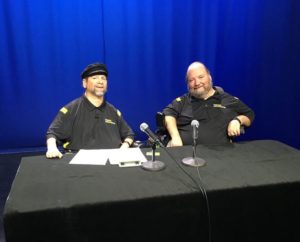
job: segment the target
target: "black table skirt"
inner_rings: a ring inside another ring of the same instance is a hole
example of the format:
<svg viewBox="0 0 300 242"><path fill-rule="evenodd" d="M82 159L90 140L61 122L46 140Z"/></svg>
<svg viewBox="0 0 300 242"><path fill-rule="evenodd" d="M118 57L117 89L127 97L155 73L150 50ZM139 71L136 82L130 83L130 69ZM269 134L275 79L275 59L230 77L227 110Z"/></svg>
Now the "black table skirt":
<svg viewBox="0 0 300 242"><path fill-rule="evenodd" d="M276 141L264 140L241 143L227 146L197 147L197 156L207 160L207 165L198 169L182 165L181 159L192 155L192 148L188 146L175 148L157 149L159 153L158 159L166 163L165 170L154 172L145 171L139 167L125 168L109 165L102 166L80 165L70 165L69 162L75 154L67 154L60 160L49 160L42 156L29 157L23 158L12 186L4 211L4 224L7 242L22 241L47 241L51 242L70 241L175 241L212 241L300 241L300 234L298 228L300 213L300 151ZM141 149L146 155L149 149Z"/></svg>

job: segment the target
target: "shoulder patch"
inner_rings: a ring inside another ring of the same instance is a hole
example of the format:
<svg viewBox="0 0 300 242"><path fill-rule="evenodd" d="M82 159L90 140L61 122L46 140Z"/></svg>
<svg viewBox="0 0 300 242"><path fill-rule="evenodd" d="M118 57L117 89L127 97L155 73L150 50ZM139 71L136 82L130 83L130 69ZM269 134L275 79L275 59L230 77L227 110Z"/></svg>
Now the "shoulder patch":
<svg viewBox="0 0 300 242"><path fill-rule="evenodd" d="M68 112L68 109L64 107L60 109L60 113L61 111L64 115L65 114Z"/></svg>
<svg viewBox="0 0 300 242"><path fill-rule="evenodd" d="M70 143L71 142L67 142L63 144L63 146L66 150L67 148Z"/></svg>
<svg viewBox="0 0 300 242"><path fill-rule="evenodd" d="M118 109L117 112L117 114L120 118L122 114L121 113Z"/></svg>
<svg viewBox="0 0 300 242"><path fill-rule="evenodd" d="M182 98L181 100L181 97L177 97L176 100L177 102L181 102Z"/></svg>

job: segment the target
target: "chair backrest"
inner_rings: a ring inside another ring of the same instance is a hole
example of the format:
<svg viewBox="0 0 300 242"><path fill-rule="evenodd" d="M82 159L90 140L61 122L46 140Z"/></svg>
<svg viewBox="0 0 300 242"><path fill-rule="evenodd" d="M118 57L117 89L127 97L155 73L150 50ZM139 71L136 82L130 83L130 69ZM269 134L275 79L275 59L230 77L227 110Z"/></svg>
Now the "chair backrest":
<svg viewBox="0 0 300 242"><path fill-rule="evenodd" d="M165 127L165 120L164 120L165 118L163 113L161 112L157 112L156 115L156 125L157 129L156 132L159 131L167 129Z"/></svg>
<svg viewBox="0 0 300 242"><path fill-rule="evenodd" d="M163 144L166 145L170 139L170 137L167 130L165 126L165 115L161 112L157 112L156 115L156 128L155 132L160 139Z"/></svg>

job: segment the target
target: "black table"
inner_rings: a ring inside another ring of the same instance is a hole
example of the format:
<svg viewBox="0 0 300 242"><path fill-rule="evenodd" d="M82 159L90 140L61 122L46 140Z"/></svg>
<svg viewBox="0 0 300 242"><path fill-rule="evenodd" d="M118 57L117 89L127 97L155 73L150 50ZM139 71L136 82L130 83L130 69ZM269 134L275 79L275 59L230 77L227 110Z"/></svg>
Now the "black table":
<svg viewBox="0 0 300 242"><path fill-rule="evenodd" d="M27 157L22 159L5 206L4 217L4 224L7 242L24 241L47 241L51 242L70 241L129 241L208 241L209 235L212 241L264 241L300 241L299 223L300 211L300 151L276 141L264 140L233 144L225 147L217 146L206 147L197 146L197 155L208 161L207 165L198 169L181 165L181 159L192 154L192 148L188 146L156 150L161 153L157 158L166 163L166 168L158 172L145 171L139 167L125 168L109 165L104 166L72 165L68 164L75 154L66 154L62 160L48 160L43 156ZM203 190L205 190L208 198L208 207ZM145 154L151 149L141 149Z"/></svg>

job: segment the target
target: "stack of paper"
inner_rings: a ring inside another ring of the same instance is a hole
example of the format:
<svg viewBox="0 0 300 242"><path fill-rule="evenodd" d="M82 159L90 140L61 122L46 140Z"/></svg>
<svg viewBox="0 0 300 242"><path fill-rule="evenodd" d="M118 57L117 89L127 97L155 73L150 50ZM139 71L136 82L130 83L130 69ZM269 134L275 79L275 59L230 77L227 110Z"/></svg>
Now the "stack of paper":
<svg viewBox="0 0 300 242"><path fill-rule="evenodd" d="M147 160L143 153L141 152L140 148L136 148L120 149L107 149L85 150L83 149L78 152L70 162L70 164L93 165L105 165L109 159L110 164L114 165L125 166L136 166L141 165L142 162L146 162Z"/></svg>

